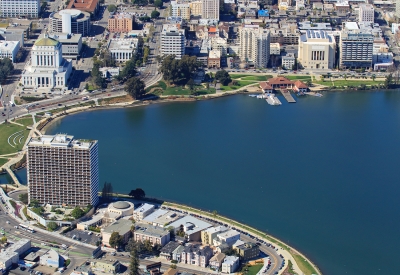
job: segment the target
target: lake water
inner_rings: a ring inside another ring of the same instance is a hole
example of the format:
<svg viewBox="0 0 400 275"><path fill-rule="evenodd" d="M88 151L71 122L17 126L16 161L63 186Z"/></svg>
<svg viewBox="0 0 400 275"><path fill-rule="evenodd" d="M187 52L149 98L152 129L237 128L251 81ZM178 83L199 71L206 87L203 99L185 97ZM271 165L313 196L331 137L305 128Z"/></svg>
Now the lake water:
<svg viewBox="0 0 400 275"><path fill-rule="evenodd" d="M115 191L126 193L137 187L143 188L148 196L185 203L207 210L216 210L220 213L266 231L300 250L317 264L325 274L394 274L398 267L400 240L399 236L400 178L399 168L400 144L400 94L396 92L330 93L321 98L310 97L300 98L296 104L286 104L282 97L283 106L270 106L263 100L239 95L207 101L184 103L158 104L136 108L92 111L69 116L51 126L47 133L67 133L79 138L99 139L100 175L101 182L112 181Z"/></svg>

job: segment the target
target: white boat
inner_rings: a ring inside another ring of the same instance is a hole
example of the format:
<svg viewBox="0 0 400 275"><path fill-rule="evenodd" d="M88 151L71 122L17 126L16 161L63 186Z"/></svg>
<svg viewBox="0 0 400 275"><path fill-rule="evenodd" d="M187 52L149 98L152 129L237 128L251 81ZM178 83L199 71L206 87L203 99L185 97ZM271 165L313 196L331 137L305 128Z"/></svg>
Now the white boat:
<svg viewBox="0 0 400 275"><path fill-rule="evenodd" d="M282 105L282 104L278 98L273 94L265 94L267 95L266 100L268 104L273 105Z"/></svg>
<svg viewBox="0 0 400 275"><path fill-rule="evenodd" d="M320 97L324 96L320 93L316 93L315 96Z"/></svg>
<svg viewBox="0 0 400 275"><path fill-rule="evenodd" d="M251 94L247 96L251 97L257 97L257 95L255 94Z"/></svg>

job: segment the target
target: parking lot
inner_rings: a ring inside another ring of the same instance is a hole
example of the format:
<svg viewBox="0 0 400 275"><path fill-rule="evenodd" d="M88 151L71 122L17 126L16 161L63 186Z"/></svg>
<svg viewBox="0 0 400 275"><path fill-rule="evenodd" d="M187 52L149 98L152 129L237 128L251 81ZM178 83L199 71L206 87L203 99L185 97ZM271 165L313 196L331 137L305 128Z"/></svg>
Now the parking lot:
<svg viewBox="0 0 400 275"><path fill-rule="evenodd" d="M66 233L65 236L66 236L72 239L73 238L84 243L93 244L91 245L96 245L96 242L100 241L102 239L97 235L100 235L100 233L98 233L90 231L83 231L75 229ZM90 232L93 234L89 235L89 233Z"/></svg>

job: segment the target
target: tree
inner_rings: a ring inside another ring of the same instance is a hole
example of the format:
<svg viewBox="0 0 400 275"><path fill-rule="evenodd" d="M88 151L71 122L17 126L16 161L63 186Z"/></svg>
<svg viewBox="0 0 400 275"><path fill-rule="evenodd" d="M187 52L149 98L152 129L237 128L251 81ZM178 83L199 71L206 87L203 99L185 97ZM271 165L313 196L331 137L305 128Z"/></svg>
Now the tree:
<svg viewBox="0 0 400 275"><path fill-rule="evenodd" d="M161 0L155 0L154 2L154 6L160 8L164 7L163 6L163 1Z"/></svg>
<svg viewBox="0 0 400 275"><path fill-rule="evenodd" d="M175 264L171 264L170 267L172 269L177 269L177 265Z"/></svg>
<svg viewBox="0 0 400 275"><path fill-rule="evenodd" d="M21 194L19 195L19 199L22 203L27 204L28 204L28 194L26 193Z"/></svg>
<svg viewBox="0 0 400 275"><path fill-rule="evenodd" d="M231 80L230 76L228 72L224 70L219 70L215 75L215 79L220 81L224 86L228 85L231 81Z"/></svg>
<svg viewBox="0 0 400 275"><path fill-rule="evenodd" d="M129 268L130 270L129 275L140 275L139 270L139 254L136 248L135 248L131 250L130 257L130 263Z"/></svg>
<svg viewBox="0 0 400 275"><path fill-rule="evenodd" d="M130 60L125 63L125 67L123 69L121 73L121 76L127 78L127 79L135 76L137 72L136 71L136 67L135 62L134 60Z"/></svg>
<svg viewBox="0 0 400 275"><path fill-rule="evenodd" d="M40 207L40 204L38 200L36 199L32 199L29 205L31 207L36 207L34 208Z"/></svg>
<svg viewBox="0 0 400 275"><path fill-rule="evenodd" d="M8 240L7 239L4 235L0 240L0 243L4 244L7 243Z"/></svg>
<svg viewBox="0 0 400 275"><path fill-rule="evenodd" d="M306 85L309 87L311 87L312 83L311 79L309 79L306 81Z"/></svg>
<svg viewBox="0 0 400 275"><path fill-rule="evenodd" d="M212 213L213 217L216 218L218 213L217 210L213 210Z"/></svg>
<svg viewBox="0 0 400 275"><path fill-rule="evenodd" d="M371 77L372 80L375 81L376 77L374 73Z"/></svg>
<svg viewBox="0 0 400 275"><path fill-rule="evenodd" d="M49 222L48 224L47 222L47 227L49 231L55 231L58 227L58 225L54 222Z"/></svg>
<svg viewBox="0 0 400 275"><path fill-rule="evenodd" d="M75 218L75 219L79 219L80 218L85 214L83 210L78 206L76 206L71 212L71 216Z"/></svg>
<svg viewBox="0 0 400 275"><path fill-rule="evenodd" d="M100 64L96 62L96 63L93 64L93 67L91 72L92 80L93 84L98 87L103 88L105 84L105 79L104 79L102 74L99 69L100 69Z"/></svg>
<svg viewBox="0 0 400 275"><path fill-rule="evenodd" d="M194 90L195 85L194 81L191 77L187 83L187 87L188 86L191 93L192 94L194 94L195 90L195 88Z"/></svg>
<svg viewBox="0 0 400 275"><path fill-rule="evenodd" d="M156 10L155 10L151 12L151 18L154 19L159 17L160 16L160 12Z"/></svg>
<svg viewBox="0 0 400 275"><path fill-rule="evenodd" d="M105 182L102 189L102 195L101 195L103 199L108 200L112 195L113 191L113 187L111 183L107 182Z"/></svg>
<svg viewBox="0 0 400 275"><path fill-rule="evenodd" d="M147 22L150 21L150 17L148 16L141 16L143 17L139 17L139 20L143 22Z"/></svg>
<svg viewBox="0 0 400 275"><path fill-rule="evenodd" d="M153 251L153 247L150 241L149 240L145 240L143 243L145 248L147 251L147 252L151 252Z"/></svg>
<svg viewBox="0 0 400 275"><path fill-rule="evenodd" d="M110 6L109 4L107 8L110 13L111 11L111 13L116 11L117 9L117 7L115 5L111 4Z"/></svg>
<svg viewBox="0 0 400 275"><path fill-rule="evenodd" d="M141 199L145 197L145 193L143 189L141 188L136 188L135 190L131 190L128 195L136 199Z"/></svg>
<svg viewBox="0 0 400 275"><path fill-rule="evenodd" d="M123 243L123 237L117 232L113 232L110 237L109 242L109 243L111 247L116 248L122 245Z"/></svg>
<svg viewBox="0 0 400 275"><path fill-rule="evenodd" d="M391 72L390 74L386 76L384 83L384 87L387 89L390 88L390 87L393 83L393 76Z"/></svg>
<svg viewBox="0 0 400 275"><path fill-rule="evenodd" d="M136 77L131 77L127 82L125 86L125 91L129 94L135 99L141 98L145 93L145 83L140 78Z"/></svg>

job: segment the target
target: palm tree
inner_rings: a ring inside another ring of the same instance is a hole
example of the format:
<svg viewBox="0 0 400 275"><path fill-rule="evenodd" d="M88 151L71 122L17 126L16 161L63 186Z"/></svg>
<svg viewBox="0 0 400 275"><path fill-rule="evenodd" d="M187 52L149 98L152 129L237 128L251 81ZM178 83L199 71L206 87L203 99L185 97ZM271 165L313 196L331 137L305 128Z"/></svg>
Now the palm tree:
<svg viewBox="0 0 400 275"><path fill-rule="evenodd" d="M371 76L371 78L374 82L376 78L376 76L374 74Z"/></svg>

